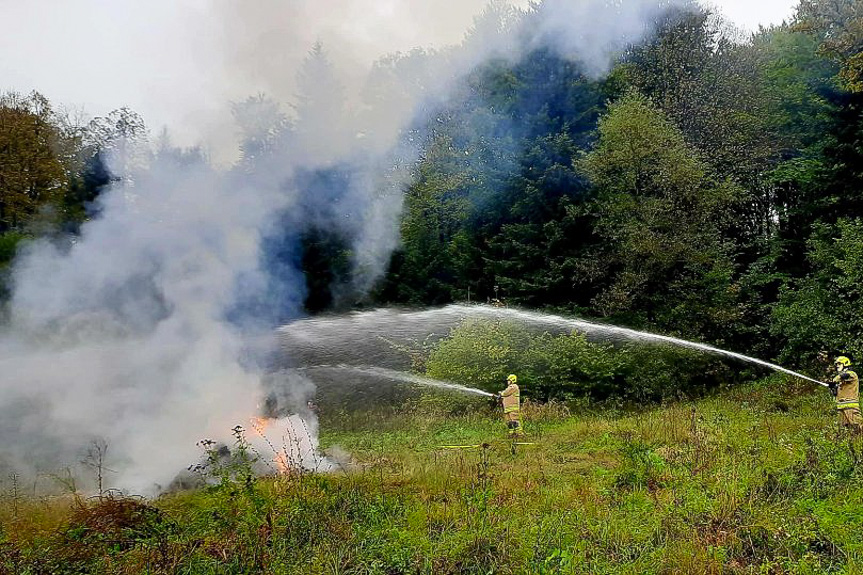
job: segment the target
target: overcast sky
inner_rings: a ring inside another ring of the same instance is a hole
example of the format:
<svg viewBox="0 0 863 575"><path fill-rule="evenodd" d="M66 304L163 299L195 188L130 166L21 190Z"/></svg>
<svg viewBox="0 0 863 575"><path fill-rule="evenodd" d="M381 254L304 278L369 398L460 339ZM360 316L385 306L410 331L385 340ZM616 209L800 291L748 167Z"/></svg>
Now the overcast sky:
<svg viewBox="0 0 863 575"><path fill-rule="evenodd" d="M0 0L0 90L41 91L54 103L82 110L87 116L99 115L123 105L140 112L154 131L167 124L182 143L211 140L224 129L226 103L260 92L290 94L290 87L274 84L274 77L292 81L296 67L316 40L321 40L343 70L360 70L383 53L420 46L437 46L458 42L487 0L170 0ZM746 30L781 22L791 16L797 0L711 0L729 19Z"/></svg>

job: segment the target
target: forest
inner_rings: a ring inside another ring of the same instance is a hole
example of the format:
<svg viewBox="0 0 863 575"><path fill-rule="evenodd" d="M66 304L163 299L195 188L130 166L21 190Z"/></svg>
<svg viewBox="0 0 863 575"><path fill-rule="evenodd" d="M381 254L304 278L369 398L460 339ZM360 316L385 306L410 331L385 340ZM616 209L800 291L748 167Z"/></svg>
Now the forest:
<svg viewBox="0 0 863 575"><path fill-rule="evenodd" d="M350 233L309 224L296 233L306 290L303 309L310 314L384 305L433 306L456 302L488 302L550 310L698 340L800 366L811 365L820 350L863 357L863 317L859 312L863 274L863 82L861 5L853 1L803 0L793 20L746 37L709 11L695 7L666 11L649 37L618 55L607 74L588 74L577 61L543 46L525 52L519 60L491 58L474 67L448 99L424 106L403 136L421 142L405 188L398 246L371 289L358 289L350 279ZM125 108L87 122L38 94L8 93L0 98L0 260L7 274L21 240L45 236L68 242L88 219L99 217L99 194L124 177L103 160L118 148L147 142L147 155L174 154L179 162L207 162L201 150L172 148L167 133L153 138L139 114ZM289 115L263 95L235 105L235 118L246 135L236 169L266 154L271 142L308 129L322 107L335 105L301 96ZM337 165L297 174L295 184L339 197L344 168ZM329 73L326 47L317 44L309 53L299 79L320 84ZM376 64L378 77L396 74L409 60L441 58L440 54L419 50L392 56ZM514 14L494 3L481 17L501 27L512 17L529 21L531 12ZM266 138L252 128L266 122Z"/></svg>

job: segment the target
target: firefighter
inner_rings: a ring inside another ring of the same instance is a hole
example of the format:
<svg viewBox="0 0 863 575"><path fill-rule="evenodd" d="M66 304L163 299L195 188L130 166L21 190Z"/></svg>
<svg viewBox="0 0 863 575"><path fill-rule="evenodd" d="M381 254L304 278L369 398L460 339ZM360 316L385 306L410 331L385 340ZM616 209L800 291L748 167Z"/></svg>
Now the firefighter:
<svg viewBox="0 0 863 575"><path fill-rule="evenodd" d="M851 363L848 357L838 356L834 363L838 375L834 377L830 385L830 389L836 399L837 408L839 415L839 421L842 426L860 432L863 425L859 404L859 380L857 374L849 369Z"/></svg>
<svg viewBox="0 0 863 575"><path fill-rule="evenodd" d="M510 438L517 438L523 435L520 412L520 391L517 382L517 376L511 373L507 378L507 387L502 391L497 394L497 398L501 400L504 413L504 417Z"/></svg>

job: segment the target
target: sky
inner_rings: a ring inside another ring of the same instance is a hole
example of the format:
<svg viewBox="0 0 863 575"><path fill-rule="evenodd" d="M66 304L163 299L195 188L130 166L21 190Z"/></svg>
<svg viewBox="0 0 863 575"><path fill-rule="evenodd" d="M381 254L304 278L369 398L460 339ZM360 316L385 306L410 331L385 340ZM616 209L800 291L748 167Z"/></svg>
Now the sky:
<svg viewBox="0 0 863 575"><path fill-rule="evenodd" d="M260 92L290 100L295 69L316 40L322 41L346 77L363 70L383 53L458 43L487 0L257 0L248 3L237 0L33 0L0 0L0 91L38 91L82 117L93 117L125 105L141 113L154 133L167 124L177 143L185 145L201 143L217 148L227 145L232 136L224 131L229 103ZM797 0L703 0L716 6L728 19L744 29L756 30L759 25L777 24L792 15ZM515 4L526 5L528 0L515 0Z"/></svg>
<svg viewBox="0 0 863 575"><path fill-rule="evenodd" d="M741 27L751 31L756 31L760 25L765 26L778 24L792 16L797 5L798 0L712 0L703 3L716 7L732 21Z"/></svg>

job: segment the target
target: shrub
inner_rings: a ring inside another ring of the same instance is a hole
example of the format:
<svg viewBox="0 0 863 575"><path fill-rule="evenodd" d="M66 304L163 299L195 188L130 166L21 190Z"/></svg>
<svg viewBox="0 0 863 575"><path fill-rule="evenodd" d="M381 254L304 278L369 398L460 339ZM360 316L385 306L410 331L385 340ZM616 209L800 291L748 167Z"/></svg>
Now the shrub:
<svg viewBox="0 0 863 575"><path fill-rule="evenodd" d="M527 329L513 322L468 320L456 328L431 351L426 368L427 375L432 378L462 383L469 386L490 391L499 390L509 373L522 371L524 354L530 343L531 335Z"/></svg>
<svg viewBox="0 0 863 575"><path fill-rule="evenodd" d="M629 436L621 448L622 462L615 484L618 488L627 489L636 489L645 488L651 491L663 485L666 468L666 463L654 450L655 446Z"/></svg>
<svg viewBox="0 0 863 575"><path fill-rule="evenodd" d="M694 350L663 345L635 345L615 346L609 343L590 341L583 333L556 334L535 334L523 326L512 322L471 320L456 328L432 350L427 362L427 375L434 378L461 383L489 391L501 390L508 373L518 373L523 395L543 401L554 400L572 401L584 398L599 400L616 397L639 401L653 401L684 394L699 394L721 383L739 379L735 373L722 359Z"/></svg>
<svg viewBox="0 0 863 575"><path fill-rule="evenodd" d="M621 386L613 390L613 394L619 396L640 401L656 401L681 395L696 396L723 383L731 383L740 379L743 374L739 374L722 359L696 350L674 347L667 345L633 345L626 348L626 361L622 371Z"/></svg>
<svg viewBox="0 0 863 575"><path fill-rule="evenodd" d="M586 396L597 397L605 397L614 393L620 383L620 377L625 368L627 351L614 349L613 345L588 341L585 335L578 333L554 336L547 333L533 339L524 354L524 374L530 386L531 394L542 399L569 399Z"/></svg>

